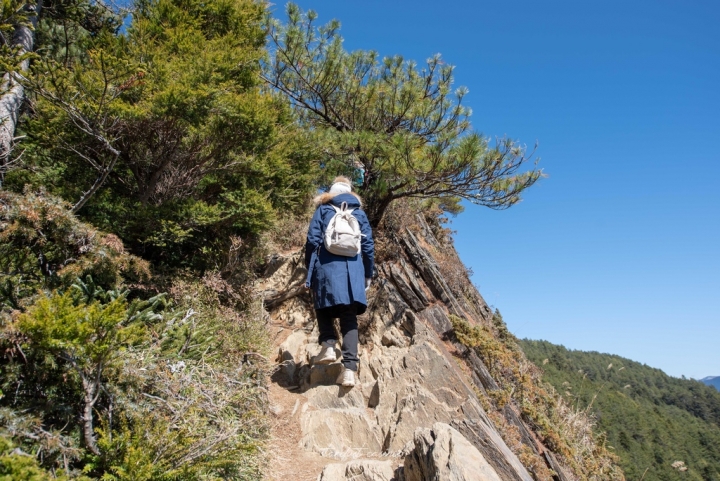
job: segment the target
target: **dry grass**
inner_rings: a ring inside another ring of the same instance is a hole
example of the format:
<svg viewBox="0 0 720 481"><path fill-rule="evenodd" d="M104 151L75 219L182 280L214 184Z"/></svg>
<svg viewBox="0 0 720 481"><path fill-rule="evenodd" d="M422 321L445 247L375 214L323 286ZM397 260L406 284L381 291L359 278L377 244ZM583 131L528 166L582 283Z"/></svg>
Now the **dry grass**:
<svg viewBox="0 0 720 481"><path fill-rule="evenodd" d="M506 421L501 409L508 403L512 403L545 446L556 454L560 463L577 479L590 480L624 480L624 476L617 464L617 457L606 448L603 436L593 432L593 421L586 412L572 408L550 387L542 382L541 371L527 360L517 345L515 339L506 329L497 312L492 326L470 326L466 321L455 316L451 316L456 337L464 345L476 351L501 389L479 397L506 442L537 479L550 479L544 461L529 448L520 442L516 428Z"/></svg>
<svg viewBox="0 0 720 481"><path fill-rule="evenodd" d="M452 244L446 244L443 249L438 249L431 246L425 246L436 262L441 273L453 295L459 299L464 299L468 300L474 298L472 290L475 289L470 279L472 275L472 271L462 262Z"/></svg>
<svg viewBox="0 0 720 481"><path fill-rule="evenodd" d="M175 314L166 318L150 345L124 353L124 364L111 388L116 391L119 429L110 430L103 428L100 441L106 451L115 451L118 468L127 471L135 479L258 479L265 463L262 449L268 439L267 390L269 343L260 303L254 302L241 311L231 306L235 291L217 275L210 275L199 281L176 281L169 292L176 304Z"/></svg>

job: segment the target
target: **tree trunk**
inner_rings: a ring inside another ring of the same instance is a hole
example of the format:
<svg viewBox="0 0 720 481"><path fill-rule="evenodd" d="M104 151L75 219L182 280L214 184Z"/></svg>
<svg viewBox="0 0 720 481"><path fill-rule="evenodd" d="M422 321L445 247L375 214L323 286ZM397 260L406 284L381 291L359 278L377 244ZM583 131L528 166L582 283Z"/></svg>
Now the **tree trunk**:
<svg viewBox="0 0 720 481"><path fill-rule="evenodd" d="M0 88L1 95L0 100L0 190L2 187L5 174L9 167L17 123L25 94L23 85L18 80L18 76L27 71L29 67L29 58L21 61L19 72L12 72L4 74ZM33 51L34 41L33 30L37 25L37 18L43 1L39 0L35 6L28 4L25 8L35 12L30 18L33 29L26 26L16 26L11 42L11 47L20 47L20 55Z"/></svg>
<svg viewBox="0 0 720 481"><path fill-rule="evenodd" d="M373 229L378 227L383 217L385 212L394 198L392 195L388 195L382 198L369 200L366 212L368 215L370 224Z"/></svg>
<svg viewBox="0 0 720 481"><path fill-rule="evenodd" d="M83 426L83 438L88 449L95 455L100 455L100 451L97 444L94 432L93 419L93 410L95 402L97 401L98 387L97 383L92 379L85 375L82 376L84 395Z"/></svg>

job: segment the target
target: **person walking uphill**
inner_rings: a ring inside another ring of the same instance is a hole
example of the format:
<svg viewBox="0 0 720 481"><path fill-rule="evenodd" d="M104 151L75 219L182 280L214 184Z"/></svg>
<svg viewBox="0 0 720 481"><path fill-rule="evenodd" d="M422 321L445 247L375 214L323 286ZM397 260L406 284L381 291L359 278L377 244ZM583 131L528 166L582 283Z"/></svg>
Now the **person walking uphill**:
<svg viewBox="0 0 720 481"><path fill-rule="evenodd" d="M319 343L323 348L314 363L326 364L336 362L335 345L337 341L332 319L339 318L342 339L342 371L336 383L349 387L355 386L358 364L358 334L357 315L364 313L367 307L366 291L370 285L374 262L374 244L371 227L365 213L361 208L362 203L360 197L353 193L350 180L344 177L336 177L329 192L322 194L315 199L316 209L308 229L305 253L305 262L308 272L305 286L313 290L314 304L319 331Z"/></svg>

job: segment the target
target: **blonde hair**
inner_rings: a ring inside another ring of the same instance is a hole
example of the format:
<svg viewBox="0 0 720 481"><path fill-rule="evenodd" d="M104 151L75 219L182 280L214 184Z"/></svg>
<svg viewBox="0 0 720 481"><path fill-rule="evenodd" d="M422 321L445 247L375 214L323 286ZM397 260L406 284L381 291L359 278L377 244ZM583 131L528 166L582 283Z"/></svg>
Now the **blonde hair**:
<svg viewBox="0 0 720 481"><path fill-rule="evenodd" d="M350 179L344 176L338 176L333 180L333 184L338 183L342 183L346 184L352 188L352 183Z"/></svg>

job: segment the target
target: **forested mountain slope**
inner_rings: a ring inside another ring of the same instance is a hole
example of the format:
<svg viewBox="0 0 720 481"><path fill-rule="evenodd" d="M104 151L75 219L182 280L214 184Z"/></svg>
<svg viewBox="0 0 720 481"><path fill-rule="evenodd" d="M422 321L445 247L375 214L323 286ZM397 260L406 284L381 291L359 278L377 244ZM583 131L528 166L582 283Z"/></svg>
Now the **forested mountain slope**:
<svg viewBox="0 0 720 481"><path fill-rule="evenodd" d="M606 433L608 444L614 448L629 479L664 480L694 479L699 480L720 480L720 392L695 380L674 378L657 369L614 355L571 350L543 341L522 340L521 346L528 358L544 370L543 379L549 383L573 405L592 414L597 420L599 430Z"/></svg>

